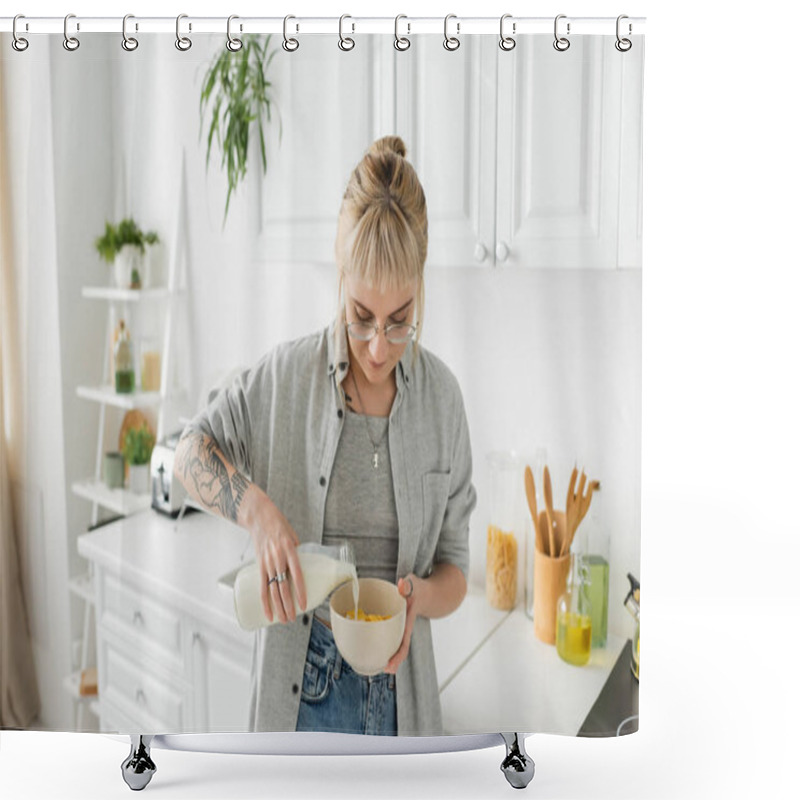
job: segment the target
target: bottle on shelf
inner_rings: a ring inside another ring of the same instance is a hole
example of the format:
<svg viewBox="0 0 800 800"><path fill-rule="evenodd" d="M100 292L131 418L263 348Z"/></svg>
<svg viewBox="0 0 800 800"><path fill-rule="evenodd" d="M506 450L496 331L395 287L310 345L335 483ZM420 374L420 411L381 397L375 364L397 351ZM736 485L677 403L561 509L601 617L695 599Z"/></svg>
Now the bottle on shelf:
<svg viewBox="0 0 800 800"><path fill-rule="evenodd" d="M115 389L117 393L132 393L135 388L134 362L130 337L123 318L119 323L118 334L114 352Z"/></svg>

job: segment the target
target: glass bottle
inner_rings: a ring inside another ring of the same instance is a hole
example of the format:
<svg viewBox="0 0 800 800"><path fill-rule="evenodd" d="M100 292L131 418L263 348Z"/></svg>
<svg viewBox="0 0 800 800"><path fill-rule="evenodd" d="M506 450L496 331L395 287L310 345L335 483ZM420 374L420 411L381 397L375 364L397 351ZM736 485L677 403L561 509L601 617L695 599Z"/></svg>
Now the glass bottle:
<svg viewBox="0 0 800 800"><path fill-rule="evenodd" d="M310 612L324 602L334 589L348 581L353 581L354 605L358 606L358 586L354 552L349 543L325 546L315 543L303 543L296 548L305 584L307 597L306 610ZM249 631L268 626L278 621L275 615L271 623L266 617L261 596L261 572L259 564L254 561L244 566L237 574L234 585L234 604L237 620L243 629ZM297 607L297 596L292 582L292 591Z"/></svg>
<svg viewBox="0 0 800 800"><path fill-rule="evenodd" d="M524 540L521 545L523 527L520 512L521 491L523 484L523 468L520 460L514 452L496 451L488 455L490 478L489 502L490 506L490 519L487 532L486 571L486 597L493 609L510 610L516 606L524 585L522 572L524 552Z"/></svg>
<svg viewBox="0 0 800 800"><path fill-rule="evenodd" d="M592 647L596 649L605 647L607 642L608 599L609 591L609 536L605 529L600 525L598 516L591 513L580 528L580 551L586 554L582 557L589 576L589 596L591 604L592 628Z"/></svg>
<svg viewBox="0 0 800 800"><path fill-rule="evenodd" d="M119 322L119 333L115 347L114 356L115 388L117 393L133 393L135 386L134 363L130 338L124 319Z"/></svg>
<svg viewBox="0 0 800 800"><path fill-rule="evenodd" d="M592 642L591 602L589 596L589 572L580 553L572 553L566 591L559 599L557 607L556 646L558 654L564 661L577 666L585 665L590 659Z"/></svg>

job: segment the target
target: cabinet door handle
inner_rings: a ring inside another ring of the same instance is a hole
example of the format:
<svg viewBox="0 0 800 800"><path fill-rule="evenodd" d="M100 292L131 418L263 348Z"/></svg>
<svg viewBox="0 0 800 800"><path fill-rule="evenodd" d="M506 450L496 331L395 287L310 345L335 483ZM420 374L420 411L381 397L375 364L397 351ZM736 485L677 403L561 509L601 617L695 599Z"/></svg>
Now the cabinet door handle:
<svg viewBox="0 0 800 800"><path fill-rule="evenodd" d="M142 613L138 610L136 610L133 615L133 624L136 625L144 626L144 619Z"/></svg>
<svg viewBox="0 0 800 800"><path fill-rule="evenodd" d="M136 701L137 705L142 706L146 706L146 698L144 693L142 689L138 687L136 694Z"/></svg>
<svg viewBox="0 0 800 800"><path fill-rule="evenodd" d="M478 263L482 263L486 258L488 254L488 251L486 247L482 242L478 242L475 247L474 254L474 258Z"/></svg>
<svg viewBox="0 0 800 800"><path fill-rule="evenodd" d="M510 253L510 249L506 243L501 241L497 243L496 250L496 257L498 262L504 262L507 260Z"/></svg>

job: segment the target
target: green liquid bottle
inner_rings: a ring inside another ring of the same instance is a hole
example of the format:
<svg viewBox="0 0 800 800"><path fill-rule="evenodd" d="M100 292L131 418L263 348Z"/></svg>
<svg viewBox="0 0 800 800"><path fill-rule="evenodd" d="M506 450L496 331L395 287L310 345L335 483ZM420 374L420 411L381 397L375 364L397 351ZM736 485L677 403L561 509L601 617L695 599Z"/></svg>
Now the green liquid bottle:
<svg viewBox="0 0 800 800"><path fill-rule="evenodd" d="M591 614L592 648L598 648L605 647L607 639L609 576L609 563L602 555L587 555L584 560L589 570L589 583L588 591L591 604Z"/></svg>
<svg viewBox="0 0 800 800"><path fill-rule="evenodd" d="M116 393L132 393L135 389L134 365L130 337L124 321L120 320L119 332L114 354L115 378L115 387Z"/></svg>

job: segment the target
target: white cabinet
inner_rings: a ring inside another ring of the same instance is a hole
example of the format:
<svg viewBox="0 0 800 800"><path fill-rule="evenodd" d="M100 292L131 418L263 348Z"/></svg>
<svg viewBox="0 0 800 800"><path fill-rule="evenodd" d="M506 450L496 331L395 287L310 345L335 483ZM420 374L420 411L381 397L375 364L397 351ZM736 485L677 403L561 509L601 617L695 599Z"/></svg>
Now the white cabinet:
<svg viewBox="0 0 800 800"><path fill-rule="evenodd" d="M365 37L351 53L343 54L325 37L303 41L304 59L280 53L271 64L283 129L282 144L272 141L262 195L260 258L331 263L338 211L349 174L373 139L393 132L403 137L426 192L429 220L429 264L434 267L471 265L546 268L637 268L641 266L641 121L643 45L623 54L615 50L612 36L575 35L567 52L556 52L551 35L520 36L513 51L501 51L496 36L464 36L458 51L445 51L439 35L420 35L407 52L395 52L390 37Z"/></svg>
<svg viewBox="0 0 800 800"><path fill-rule="evenodd" d="M148 509L83 535L78 540L79 553L93 563L100 727L105 732L144 733L247 732L248 728L254 634L241 631L235 620L232 597L217 586L218 577L239 564L250 539L244 530L204 513L189 514L180 523Z"/></svg>
<svg viewBox="0 0 800 800"><path fill-rule="evenodd" d="M350 173L372 141L391 130L393 114L391 69L380 69L380 64L391 65L392 38L383 36L365 36L351 52L342 53L330 36L310 36L302 39L302 52L297 55L283 51L279 37L272 37L270 50L277 50L266 75L272 83L276 106L272 121L266 129L267 175L261 179L261 157L256 146L249 151L250 168L259 178L261 207L259 235L254 256L257 260L333 263L334 243L340 205Z"/></svg>

